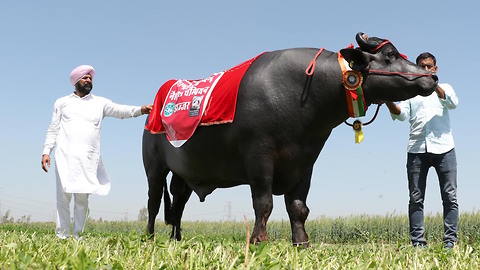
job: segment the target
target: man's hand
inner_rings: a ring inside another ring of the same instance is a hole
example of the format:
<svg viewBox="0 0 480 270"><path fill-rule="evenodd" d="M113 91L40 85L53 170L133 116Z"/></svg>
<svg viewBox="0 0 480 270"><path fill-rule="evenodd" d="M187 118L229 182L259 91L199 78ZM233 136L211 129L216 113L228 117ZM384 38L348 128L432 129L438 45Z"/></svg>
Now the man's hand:
<svg viewBox="0 0 480 270"><path fill-rule="evenodd" d="M445 97L445 92L438 84L435 90L435 93L436 91L438 97L444 100L445 100L446 96Z"/></svg>
<svg viewBox="0 0 480 270"><path fill-rule="evenodd" d="M401 109L398 105L393 102L389 101L386 101L385 104L389 110L391 114L399 115L401 113Z"/></svg>
<svg viewBox="0 0 480 270"><path fill-rule="evenodd" d="M145 105L141 107L141 110L142 114L149 114L151 111L153 107L153 105L151 104L147 105Z"/></svg>
<svg viewBox="0 0 480 270"><path fill-rule="evenodd" d="M42 162L41 160L42 165L42 169L46 172L48 172L48 168L50 167L50 156L46 154L42 155Z"/></svg>

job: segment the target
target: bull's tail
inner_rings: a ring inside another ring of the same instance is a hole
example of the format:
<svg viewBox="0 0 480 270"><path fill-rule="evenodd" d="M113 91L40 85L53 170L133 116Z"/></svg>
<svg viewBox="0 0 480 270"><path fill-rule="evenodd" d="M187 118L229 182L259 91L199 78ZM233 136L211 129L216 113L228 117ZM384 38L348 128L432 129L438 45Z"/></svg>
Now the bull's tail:
<svg viewBox="0 0 480 270"><path fill-rule="evenodd" d="M173 225L174 220L173 213L172 205L170 196L168 191L168 187L167 182L165 177L163 188L164 194L164 219L166 224L169 225Z"/></svg>

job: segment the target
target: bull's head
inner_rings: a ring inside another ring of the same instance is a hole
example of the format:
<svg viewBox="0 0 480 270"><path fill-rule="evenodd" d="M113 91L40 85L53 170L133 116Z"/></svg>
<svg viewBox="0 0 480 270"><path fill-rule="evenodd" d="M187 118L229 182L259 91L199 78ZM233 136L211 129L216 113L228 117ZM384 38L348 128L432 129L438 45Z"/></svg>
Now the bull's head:
<svg viewBox="0 0 480 270"><path fill-rule="evenodd" d="M399 53L395 46L387 40L374 37L369 37L361 32L356 35L356 40L360 47L353 49L343 49L340 51L353 70L360 71L364 77L363 89L365 98L365 102L369 105L375 100L394 101L406 100L417 95L428 96L434 91L437 84L437 80L435 75L429 73L415 64L407 60L405 56Z"/></svg>

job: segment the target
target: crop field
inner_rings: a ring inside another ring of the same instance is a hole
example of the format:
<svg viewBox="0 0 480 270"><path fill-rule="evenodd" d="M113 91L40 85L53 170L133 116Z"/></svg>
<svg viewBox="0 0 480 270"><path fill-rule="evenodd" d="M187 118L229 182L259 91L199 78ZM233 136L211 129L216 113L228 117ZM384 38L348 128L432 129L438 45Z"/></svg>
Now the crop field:
<svg viewBox="0 0 480 270"><path fill-rule="evenodd" d="M426 236L429 243L426 248L416 249L410 245L408 233L408 217L393 215L379 216L356 216L341 218L323 218L307 221L306 228L309 235L311 244L310 248L292 247L289 221L272 221L268 223L269 242L258 245L247 245L247 224L243 222L183 222L183 240L178 242L169 239L171 227L164 225L161 221L157 222L155 238L149 240L145 233L146 222L122 222L90 221L82 240L69 239L61 240L54 237L54 223L0 223L0 269L480 269L480 212L475 213L462 213L460 217L458 245L451 249L444 249L442 244L443 224L441 215L426 216ZM253 222L249 221L249 229L253 229Z"/></svg>

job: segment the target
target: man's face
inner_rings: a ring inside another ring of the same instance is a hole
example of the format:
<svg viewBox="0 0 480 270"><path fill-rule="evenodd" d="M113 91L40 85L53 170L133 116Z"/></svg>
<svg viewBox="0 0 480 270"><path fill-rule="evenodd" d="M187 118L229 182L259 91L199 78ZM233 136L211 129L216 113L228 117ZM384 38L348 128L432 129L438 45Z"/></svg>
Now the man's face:
<svg viewBox="0 0 480 270"><path fill-rule="evenodd" d="M89 94L93 87L92 78L93 77L89 74L86 74L78 81L76 85L76 89L81 93L86 95Z"/></svg>
<svg viewBox="0 0 480 270"><path fill-rule="evenodd" d="M432 72L430 73L436 74L438 70L438 68L435 64L432 58L426 58L424 59L420 59L417 65L418 65L423 68L427 71Z"/></svg>

